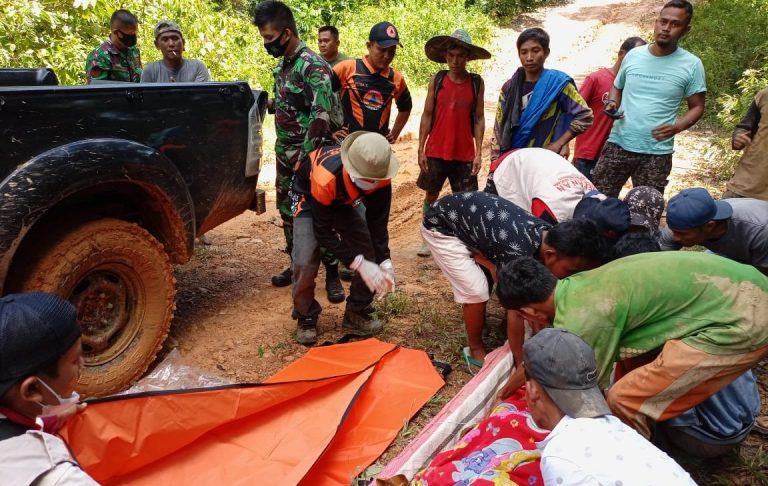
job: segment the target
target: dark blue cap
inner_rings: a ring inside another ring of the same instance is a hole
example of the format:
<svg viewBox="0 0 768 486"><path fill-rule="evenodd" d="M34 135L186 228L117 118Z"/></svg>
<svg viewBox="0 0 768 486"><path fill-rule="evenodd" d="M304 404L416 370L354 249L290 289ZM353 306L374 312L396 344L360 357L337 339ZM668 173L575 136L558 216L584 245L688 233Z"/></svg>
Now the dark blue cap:
<svg viewBox="0 0 768 486"><path fill-rule="evenodd" d="M369 41L376 42L380 47L387 48L396 45L403 46L399 41L399 33L393 24L389 22L381 22L374 25L371 29L369 35Z"/></svg>
<svg viewBox="0 0 768 486"><path fill-rule="evenodd" d="M684 190L669 200L667 208L667 224L670 229L681 230L687 230L699 227L712 220L722 220L730 218L733 212L731 205L724 201L715 201L706 189L699 187Z"/></svg>
<svg viewBox="0 0 768 486"><path fill-rule="evenodd" d="M0 398L18 381L37 372L43 367L63 356L81 335L81 330L76 318L76 311L72 304L52 294L42 293L9 294L0 299Z"/></svg>
<svg viewBox="0 0 768 486"><path fill-rule="evenodd" d="M579 218L592 220L604 236L613 239L619 238L629 230L631 223L631 216L628 206L622 201L616 198L608 197L601 194L593 196L585 196L576 206L574 210L573 219Z"/></svg>

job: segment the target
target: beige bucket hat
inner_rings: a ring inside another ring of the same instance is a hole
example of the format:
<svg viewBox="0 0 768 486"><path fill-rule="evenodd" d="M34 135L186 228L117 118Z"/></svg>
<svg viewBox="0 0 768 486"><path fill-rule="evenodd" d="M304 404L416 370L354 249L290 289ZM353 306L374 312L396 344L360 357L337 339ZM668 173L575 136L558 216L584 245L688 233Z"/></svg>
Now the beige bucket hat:
<svg viewBox="0 0 768 486"><path fill-rule="evenodd" d="M384 136L376 132L356 131L346 137L341 145L341 157L342 163L348 174L355 178L378 180L392 179L397 173L399 166L399 161L392 151L391 145Z"/></svg>

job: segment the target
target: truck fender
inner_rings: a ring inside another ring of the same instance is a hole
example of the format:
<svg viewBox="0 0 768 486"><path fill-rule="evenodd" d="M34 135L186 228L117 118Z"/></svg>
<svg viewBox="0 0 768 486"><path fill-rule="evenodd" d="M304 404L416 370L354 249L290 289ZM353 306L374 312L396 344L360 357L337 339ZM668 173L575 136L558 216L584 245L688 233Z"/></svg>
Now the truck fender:
<svg viewBox="0 0 768 486"><path fill-rule="evenodd" d="M195 231L195 220L193 202L181 173L167 157L155 149L133 141L113 138L100 138L74 142L51 149L32 158L19 166L0 183L0 269L0 275L6 276L14 255L25 235L46 212L68 198L101 185L119 183L138 187L146 194L153 209L159 212L163 223L159 238L174 262L185 262L192 256Z"/></svg>

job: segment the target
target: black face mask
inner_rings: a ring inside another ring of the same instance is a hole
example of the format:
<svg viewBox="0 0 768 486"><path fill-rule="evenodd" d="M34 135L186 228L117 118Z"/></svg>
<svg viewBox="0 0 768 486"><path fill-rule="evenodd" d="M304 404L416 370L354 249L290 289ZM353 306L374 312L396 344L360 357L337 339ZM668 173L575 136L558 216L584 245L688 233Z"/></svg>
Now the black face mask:
<svg viewBox="0 0 768 486"><path fill-rule="evenodd" d="M281 45L280 41L282 34L275 39L269 42L265 42L264 46L267 52L272 56L276 58L283 56L286 51L288 46L289 40L282 44Z"/></svg>
<svg viewBox="0 0 768 486"><path fill-rule="evenodd" d="M133 35L126 34L118 30L117 32L117 36L121 43L128 47L134 47L137 43L137 35L133 34Z"/></svg>

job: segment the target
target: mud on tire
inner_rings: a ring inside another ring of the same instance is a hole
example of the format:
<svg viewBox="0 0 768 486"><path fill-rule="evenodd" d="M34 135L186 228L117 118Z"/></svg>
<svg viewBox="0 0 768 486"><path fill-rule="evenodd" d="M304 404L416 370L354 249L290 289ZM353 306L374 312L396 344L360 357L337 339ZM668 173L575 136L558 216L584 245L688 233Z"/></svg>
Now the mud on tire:
<svg viewBox="0 0 768 486"><path fill-rule="evenodd" d="M101 396L124 389L141 376L155 358L168 332L175 307L175 283L172 267L162 245L147 231L135 224L115 219L101 219L86 223L57 235L46 245L46 249L26 268L19 286L22 291L40 290L54 293L72 302L77 308L77 316L83 332L83 356L85 364L77 389L84 396Z"/></svg>

